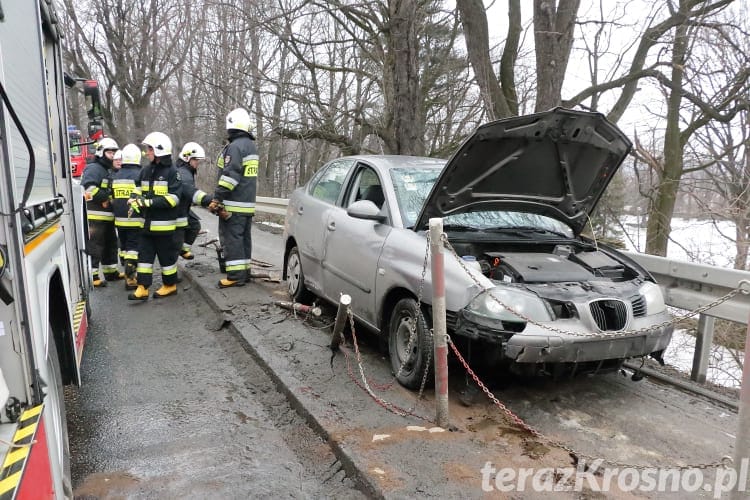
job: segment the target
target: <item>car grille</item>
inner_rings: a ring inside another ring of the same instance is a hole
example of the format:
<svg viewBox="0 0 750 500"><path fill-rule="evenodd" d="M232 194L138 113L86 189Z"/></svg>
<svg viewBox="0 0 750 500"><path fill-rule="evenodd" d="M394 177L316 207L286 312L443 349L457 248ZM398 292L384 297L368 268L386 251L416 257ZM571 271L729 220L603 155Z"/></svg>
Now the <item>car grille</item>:
<svg viewBox="0 0 750 500"><path fill-rule="evenodd" d="M624 302L620 300L606 299L594 301L590 303L590 311L599 329L603 331L613 331L622 330L625 326L627 322L627 308Z"/></svg>
<svg viewBox="0 0 750 500"><path fill-rule="evenodd" d="M633 314L634 317L641 317L646 315L646 303L644 297L640 295L638 295L631 298L631 302L632 306Z"/></svg>
<svg viewBox="0 0 750 500"><path fill-rule="evenodd" d="M455 332L457 324L457 314L454 312L450 311L446 311L446 327L449 332Z"/></svg>

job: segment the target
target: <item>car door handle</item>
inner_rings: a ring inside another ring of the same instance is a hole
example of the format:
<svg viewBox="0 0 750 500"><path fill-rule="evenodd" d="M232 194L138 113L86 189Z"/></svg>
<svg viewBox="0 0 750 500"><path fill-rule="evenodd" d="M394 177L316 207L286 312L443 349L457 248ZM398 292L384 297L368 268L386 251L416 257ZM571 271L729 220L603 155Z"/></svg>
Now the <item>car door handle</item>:
<svg viewBox="0 0 750 500"><path fill-rule="evenodd" d="M334 221L330 221L327 226L328 230L333 231L336 229L336 225Z"/></svg>

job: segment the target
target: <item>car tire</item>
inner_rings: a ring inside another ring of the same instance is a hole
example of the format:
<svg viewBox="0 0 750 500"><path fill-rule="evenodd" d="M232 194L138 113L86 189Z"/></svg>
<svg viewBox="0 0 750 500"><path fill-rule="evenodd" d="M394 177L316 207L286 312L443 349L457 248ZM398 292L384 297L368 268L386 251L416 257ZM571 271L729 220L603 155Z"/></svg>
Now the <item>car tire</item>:
<svg viewBox="0 0 750 500"><path fill-rule="evenodd" d="M313 295L306 287L304 283L304 273L302 267L301 260L298 248L295 246L290 249L286 263L286 272L287 286L289 295L294 302L306 303L312 300Z"/></svg>
<svg viewBox="0 0 750 500"><path fill-rule="evenodd" d="M388 333L389 353L393 372L398 382L403 386L410 389L419 389L428 369L426 384L427 388L434 383L433 360L433 346L432 337L424 317L419 311L417 303L414 299L405 298L397 302L390 315ZM412 343L410 352L406 353L411 333L410 326L416 320L416 338ZM402 369L400 369L406 358L407 360Z"/></svg>

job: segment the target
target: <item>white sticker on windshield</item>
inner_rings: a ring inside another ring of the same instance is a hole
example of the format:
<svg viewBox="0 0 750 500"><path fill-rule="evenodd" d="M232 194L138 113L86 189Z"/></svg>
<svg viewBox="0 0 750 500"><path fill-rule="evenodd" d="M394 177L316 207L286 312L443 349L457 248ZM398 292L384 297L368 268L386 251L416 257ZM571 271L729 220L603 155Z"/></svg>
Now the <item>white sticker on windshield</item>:
<svg viewBox="0 0 750 500"><path fill-rule="evenodd" d="M0 337L4 336L5 334L5 329L4 322L0 322Z"/></svg>
<svg viewBox="0 0 750 500"><path fill-rule="evenodd" d="M404 184L404 186L405 190L410 191L416 191L417 189L417 184L412 182L408 182Z"/></svg>

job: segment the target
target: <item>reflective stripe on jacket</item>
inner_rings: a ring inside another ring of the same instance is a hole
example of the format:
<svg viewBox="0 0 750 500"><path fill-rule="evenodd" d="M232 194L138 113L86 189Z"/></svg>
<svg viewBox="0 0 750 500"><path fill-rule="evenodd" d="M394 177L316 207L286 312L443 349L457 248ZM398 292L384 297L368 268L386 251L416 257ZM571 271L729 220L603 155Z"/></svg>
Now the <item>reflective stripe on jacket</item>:
<svg viewBox="0 0 750 500"><path fill-rule="evenodd" d="M103 164L99 157L95 161L87 164L81 178L81 184L84 188L87 200L86 204L88 220L108 221L114 221L115 217L112 211L112 207L110 202L111 194L110 178L111 173L107 165Z"/></svg>
<svg viewBox="0 0 750 500"><path fill-rule="evenodd" d="M255 211L258 165L258 156L255 142L246 135L242 135L234 138L224 151L223 160L224 165L219 177L214 197L224 202L226 211L231 212L253 215Z"/></svg>
<svg viewBox="0 0 750 500"><path fill-rule="evenodd" d="M133 196L141 196L145 199L150 200L151 206L141 208L141 215L144 219L144 230L153 233L162 233L173 232L176 228L176 221L178 213L178 206L182 190L182 185L179 174L175 166L173 166L169 157L162 157L157 159L160 163L152 163L141 169Z"/></svg>

